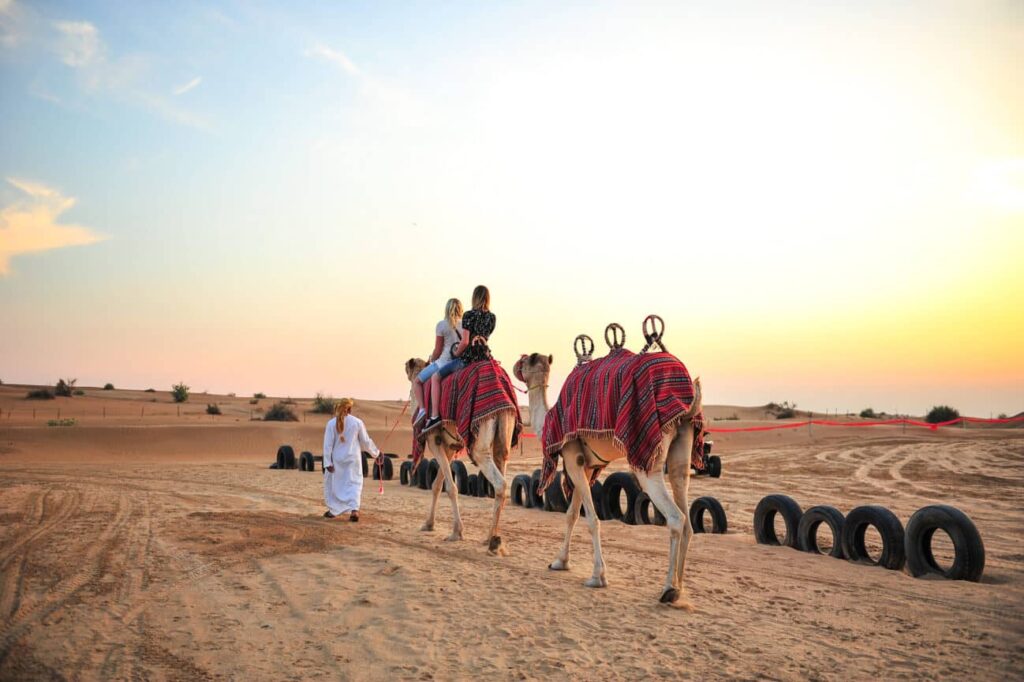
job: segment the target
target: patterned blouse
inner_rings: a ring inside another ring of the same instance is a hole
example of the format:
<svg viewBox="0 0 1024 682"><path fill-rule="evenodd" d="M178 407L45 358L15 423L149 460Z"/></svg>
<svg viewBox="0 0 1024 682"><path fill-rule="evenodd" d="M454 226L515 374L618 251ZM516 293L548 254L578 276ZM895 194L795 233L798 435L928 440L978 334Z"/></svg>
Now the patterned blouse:
<svg viewBox="0 0 1024 682"><path fill-rule="evenodd" d="M472 309L464 313L462 320L462 327L470 333L470 342L460 357L463 362L467 365L473 362L490 359L490 350L485 343L481 345L473 345L473 338L482 337L486 343L496 327L496 317L492 312Z"/></svg>

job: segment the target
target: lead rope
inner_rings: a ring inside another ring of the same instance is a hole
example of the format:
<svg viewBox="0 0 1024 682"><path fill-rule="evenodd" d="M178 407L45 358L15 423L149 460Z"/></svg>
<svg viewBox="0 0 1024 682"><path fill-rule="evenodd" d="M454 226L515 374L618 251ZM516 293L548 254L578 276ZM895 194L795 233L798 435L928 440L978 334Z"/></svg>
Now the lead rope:
<svg viewBox="0 0 1024 682"><path fill-rule="evenodd" d="M383 451L383 447L387 442L398 426L410 403L411 402L407 400L395 422L395 424L382 442L382 446L378 449ZM383 495L384 490L383 485L383 460L384 456L382 452L375 463L377 469L379 484L378 494Z"/></svg>

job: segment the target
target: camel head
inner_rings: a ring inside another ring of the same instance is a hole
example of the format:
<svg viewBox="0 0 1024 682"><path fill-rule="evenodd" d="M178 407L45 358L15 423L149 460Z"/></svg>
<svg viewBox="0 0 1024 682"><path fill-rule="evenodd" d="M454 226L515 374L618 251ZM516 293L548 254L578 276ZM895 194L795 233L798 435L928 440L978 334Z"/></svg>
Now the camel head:
<svg viewBox="0 0 1024 682"><path fill-rule="evenodd" d="M420 358L409 358L405 364L405 370L409 381L412 382L419 373L426 367L427 363L426 361Z"/></svg>
<svg viewBox="0 0 1024 682"><path fill-rule="evenodd" d="M553 363L553 356L534 353L528 355L523 354L513 367L513 373L515 377L529 388L540 386L547 386L550 373L550 368Z"/></svg>

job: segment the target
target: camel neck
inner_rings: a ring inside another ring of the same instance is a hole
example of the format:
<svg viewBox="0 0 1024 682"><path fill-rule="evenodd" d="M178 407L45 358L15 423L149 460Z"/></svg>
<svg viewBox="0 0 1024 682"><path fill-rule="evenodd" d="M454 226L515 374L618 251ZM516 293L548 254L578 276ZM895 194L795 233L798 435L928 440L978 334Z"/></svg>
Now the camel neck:
<svg viewBox="0 0 1024 682"><path fill-rule="evenodd" d="M546 395L546 386L540 385L528 389L528 397L529 409L531 420L531 426L538 437L542 436L545 416L549 410Z"/></svg>

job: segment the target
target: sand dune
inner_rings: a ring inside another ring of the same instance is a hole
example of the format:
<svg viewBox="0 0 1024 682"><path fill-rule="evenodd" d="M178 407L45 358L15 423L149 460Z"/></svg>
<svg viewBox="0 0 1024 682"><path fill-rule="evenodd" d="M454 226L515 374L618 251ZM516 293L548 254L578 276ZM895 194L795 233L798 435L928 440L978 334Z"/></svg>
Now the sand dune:
<svg viewBox="0 0 1024 682"><path fill-rule="evenodd" d="M502 532L511 556L488 557L482 544L491 500L462 498L467 540L443 543L451 516L443 500L435 532L420 533L428 493L385 482L383 495L367 480L362 523L322 520L321 474L267 470L278 443L317 451L326 417L308 415L305 423L249 422L247 399L219 398L225 416L177 415L169 401L148 404L167 413L135 416L152 394L98 391L62 402L62 414L78 411L74 427L49 427L25 414L24 390L0 386L0 619L0 678L167 679L448 679L461 677L615 679L660 677L818 679L862 679L872 677L1006 679L1024 665L1024 552L1024 439L1020 430L819 429L718 435L714 442L726 465L723 479L695 478L690 496L714 494L728 510L730 533L695 536L684 581L691 610L662 607L656 603L666 566L666 529L603 523L610 588L594 591L581 586L590 569L590 540L583 524L577 528L569 573L547 572L564 530L563 516L509 506ZM914 579L904 574L753 543L752 510L763 494L789 493L805 507L825 502L846 510L863 503L885 504L905 521L918 507L935 502L953 503L971 516L983 534L989 557L981 584ZM384 442L402 407L397 403L359 403L376 442ZM532 471L540 462L535 438L513 456L510 471ZM384 448L405 455L410 432L402 423ZM723 412L750 410L728 425L752 423L759 408L723 408ZM201 412L209 398L194 397L187 409Z"/></svg>

